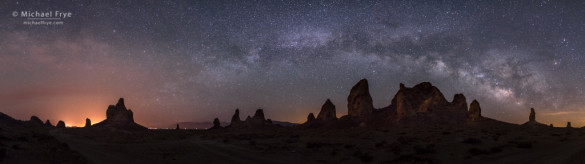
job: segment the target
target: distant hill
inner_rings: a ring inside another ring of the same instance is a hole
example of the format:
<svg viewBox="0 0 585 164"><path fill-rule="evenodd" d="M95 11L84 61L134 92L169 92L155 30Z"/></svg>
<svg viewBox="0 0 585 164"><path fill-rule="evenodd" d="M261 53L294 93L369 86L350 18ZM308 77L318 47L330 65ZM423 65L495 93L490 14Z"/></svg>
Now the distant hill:
<svg viewBox="0 0 585 164"><path fill-rule="evenodd" d="M294 123L288 122L277 121L273 120L272 123L278 125L280 125L286 127L290 127L299 125L298 123Z"/></svg>
<svg viewBox="0 0 585 164"><path fill-rule="evenodd" d="M213 123L211 122L178 122L180 123L173 124L167 127L174 129L176 126L176 124L179 124L180 128L183 129L207 129L212 127L213 125ZM221 122L221 126L226 126L230 124L229 122Z"/></svg>
<svg viewBox="0 0 585 164"><path fill-rule="evenodd" d="M5 114L1 112L0 113L0 124L7 125L12 125L21 124L22 121L18 120L15 119L10 116Z"/></svg>
<svg viewBox="0 0 585 164"><path fill-rule="evenodd" d="M181 129L207 129L213 126L213 123L211 122L180 122L178 123ZM280 125L285 127L289 127L299 125L299 124L287 122L279 121L273 121L272 120L273 124ZM224 127L230 125L230 123L228 122L221 122L221 126ZM173 124L166 127L169 128L174 129L176 126L176 124Z"/></svg>

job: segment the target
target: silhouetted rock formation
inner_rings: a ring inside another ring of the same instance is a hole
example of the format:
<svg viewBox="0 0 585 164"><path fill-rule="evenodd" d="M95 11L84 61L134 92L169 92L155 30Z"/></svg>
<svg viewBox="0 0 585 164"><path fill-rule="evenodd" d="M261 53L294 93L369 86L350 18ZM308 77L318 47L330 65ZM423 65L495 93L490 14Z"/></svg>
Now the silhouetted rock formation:
<svg viewBox="0 0 585 164"><path fill-rule="evenodd" d="M46 120L46 122L44 124L45 126L50 127L54 127L50 121L51 120Z"/></svg>
<svg viewBox="0 0 585 164"><path fill-rule="evenodd" d="M263 109L257 109L253 117L251 118L254 119L261 120L265 120L265 115L264 117Z"/></svg>
<svg viewBox="0 0 585 164"><path fill-rule="evenodd" d="M308 115L306 123L309 123L315 121L316 118L315 117L313 113L309 113L309 115Z"/></svg>
<svg viewBox="0 0 585 164"><path fill-rule="evenodd" d="M321 110L318 115L316 119L319 120L333 120L337 119L336 114L336 109L334 104L328 99L327 99L325 103L322 106Z"/></svg>
<svg viewBox="0 0 585 164"><path fill-rule="evenodd" d="M326 102L323 106L320 115L313 121L308 121L300 127L329 127L333 128L337 127L366 126L377 126L381 124L401 122L407 124L427 124L431 123L450 124L466 124L470 121L481 122L499 122L492 119L481 117L481 109L478 101L474 100L468 109L467 99L462 93L455 94L452 101L448 102L440 90L429 82L423 82L416 85L411 88L400 83L399 90L393 98L390 105L384 108L378 109L374 109L372 105L372 99L370 95L368 83L366 79L362 79L356 84L352 88L348 97L348 115L342 117L331 123L323 123L319 121L323 113L329 116L335 116L334 110L328 110L335 107L332 103ZM330 113L323 111L331 111Z"/></svg>
<svg viewBox="0 0 585 164"><path fill-rule="evenodd" d="M123 98L120 98L117 104L115 105L110 105L107 110L106 113L107 118L103 121L92 126L95 127L103 127L119 129L130 130L143 130L148 128L145 128L145 127L134 122L133 116L133 112L129 109L126 109Z"/></svg>
<svg viewBox="0 0 585 164"><path fill-rule="evenodd" d="M46 127L41 119L39 119L39 117L33 115L33 117L32 115L29 121L24 121L24 124L28 126L35 127Z"/></svg>
<svg viewBox="0 0 585 164"><path fill-rule="evenodd" d="M445 108L449 103L444 97L442 93L434 86L428 82L424 82L416 85L412 88L405 87L401 82L400 86L400 90L397 92L392 101L392 104L395 104L396 111L396 115L400 118L406 116L412 116L418 113L424 113L432 111L438 109ZM453 102L458 105L463 106L462 104L465 103L465 99L463 95L456 95Z"/></svg>
<svg viewBox="0 0 585 164"><path fill-rule="evenodd" d="M239 109L236 109L236 110L233 116L232 117L231 122L230 124L232 125L237 124L241 124L242 122L240 118Z"/></svg>
<svg viewBox="0 0 585 164"><path fill-rule="evenodd" d="M536 121L536 116L534 108L531 108L530 110L529 121L521 125L531 125L546 126L545 124L540 123Z"/></svg>
<svg viewBox="0 0 585 164"><path fill-rule="evenodd" d="M481 108L478 101L474 99L470 105L469 112L469 118L473 121L480 119L482 117L481 114Z"/></svg>
<svg viewBox="0 0 585 164"><path fill-rule="evenodd" d="M308 115L307 120L302 126L302 127L307 128L328 128L334 126L337 120L335 106L328 98L324 104L323 104L321 109L317 118L316 119L312 112ZM357 118L361 118L359 117L353 117L354 119Z"/></svg>
<svg viewBox="0 0 585 164"><path fill-rule="evenodd" d="M453 108L459 110L467 111L468 109L468 108L465 96L462 94L455 94L453 100L450 105Z"/></svg>
<svg viewBox="0 0 585 164"><path fill-rule="evenodd" d="M239 119L239 111L237 108L236 112L232 118L232 123L228 126L226 127L249 128L256 128L260 127L273 126L271 120L269 119L267 120L262 109L257 109L253 117L247 116L247 118L243 121L238 121Z"/></svg>
<svg viewBox="0 0 585 164"><path fill-rule="evenodd" d="M12 126L17 125L22 123L22 122L11 117L1 112L0 113L0 124Z"/></svg>
<svg viewBox="0 0 585 164"><path fill-rule="evenodd" d="M572 122L567 122L567 126L565 127L569 128L572 128L571 123Z"/></svg>
<svg viewBox="0 0 585 164"><path fill-rule="evenodd" d="M108 120L119 122L134 122L133 117L133 112L125 107L124 101L123 97L122 99L121 97L116 105L110 105L106 111L107 119Z"/></svg>
<svg viewBox="0 0 585 164"><path fill-rule="evenodd" d="M57 123L56 127L59 128L65 128L66 127L65 123L61 120Z"/></svg>
<svg viewBox="0 0 585 164"><path fill-rule="evenodd" d="M533 108L530 109L529 121L532 122L536 121L535 118L535 112Z"/></svg>
<svg viewBox="0 0 585 164"><path fill-rule="evenodd" d="M253 117L252 118L248 120L247 118L246 123L249 127L262 127L267 125L271 125L271 123L266 121L263 111L263 109L257 109Z"/></svg>
<svg viewBox="0 0 585 164"><path fill-rule="evenodd" d="M28 121L30 125L35 126L44 126L44 123L36 116L31 116L30 120Z"/></svg>
<svg viewBox="0 0 585 164"><path fill-rule="evenodd" d="M85 128L86 127L91 127L91 120L88 118L86 118Z"/></svg>
<svg viewBox="0 0 585 164"><path fill-rule="evenodd" d="M210 128L213 129L218 129L222 128L221 125L221 124L218 118L215 118L213 122L213 127Z"/></svg>
<svg viewBox="0 0 585 164"><path fill-rule="evenodd" d="M363 79L353 86L347 99L348 101L348 115L354 117L359 117L370 116L374 110L373 106L373 102L369 92L369 88L368 83L366 79Z"/></svg>

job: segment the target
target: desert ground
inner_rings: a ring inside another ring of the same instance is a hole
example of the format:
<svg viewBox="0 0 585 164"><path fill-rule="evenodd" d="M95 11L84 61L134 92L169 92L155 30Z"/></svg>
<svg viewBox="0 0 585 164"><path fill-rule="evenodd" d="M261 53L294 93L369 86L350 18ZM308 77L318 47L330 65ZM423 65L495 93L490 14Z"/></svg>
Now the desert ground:
<svg viewBox="0 0 585 164"><path fill-rule="evenodd" d="M479 124L456 127L446 127L434 125L422 126L411 126L399 125L392 127L354 127L334 130L287 128L283 127L256 129L168 130L125 131L112 129L90 128L30 128L26 130L2 127L1 157L4 163L153 163L580 163L584 160L585 150L585 130L574 128L534 127L502 124L492 125Z"/></svg>

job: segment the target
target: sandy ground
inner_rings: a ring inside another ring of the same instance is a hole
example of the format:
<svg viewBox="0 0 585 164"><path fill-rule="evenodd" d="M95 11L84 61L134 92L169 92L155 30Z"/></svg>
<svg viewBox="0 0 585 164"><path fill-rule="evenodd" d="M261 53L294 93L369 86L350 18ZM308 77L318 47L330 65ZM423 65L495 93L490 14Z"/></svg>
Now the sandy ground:
<svg viewBox="0 0 585 164"><path fill-rule="evenodd" d="M202 139L197 135L190 136L184 139L154 140L150 140L145 142L127 143L115 143L78 137L70 133L64 132L68 129L56 129L49 132L60 141L67 143L73 150L77 151L89 160L95 163L191 163L195 162L212 163L286 163L298 163L293 156L267 155L244 146L229 144L216 140Z"/></svg>
<svg viewBox="0 0 585 164"><path fill-rule="evenodd" d="M364 128L351 128L335 130L324 130L320 129L306 130L293 129L221 130L202 131L198 130L151 130L144 132L130 132L87 129L54 129L49 132L60 141L66 143L73 150L78 152L92 163L583 163L585 152L585 130L560 128L529 128L517 126L505 127L487 127L457 127L453 128L437 127L416 128L410 127Z"/></svg>

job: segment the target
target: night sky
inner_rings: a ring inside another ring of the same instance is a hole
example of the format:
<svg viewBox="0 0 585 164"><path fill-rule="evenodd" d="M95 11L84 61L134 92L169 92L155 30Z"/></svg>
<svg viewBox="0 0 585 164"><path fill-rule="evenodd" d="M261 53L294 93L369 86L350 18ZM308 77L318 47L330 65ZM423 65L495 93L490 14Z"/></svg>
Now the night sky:
<svg viewBox="0 0 585 164"><path fill-rule="evenodd" d="M63 119L68 125L83 126L86 117L96 123L104 119L107 106L115 103L120 96L125 98L127 107L133 110L136 122L149 127L170 127L173 123L186 121L201 122L216 118L228 122L235 109L239 108L243 118L262 107L268 119L303 123L309 112L318 113L322 104L329 97L336 106L338 117L347 114L347 96L351 87L362 78L368 78L375 108L388 107L401 82L410 87L427 80L440 89L449 102L455 93L464 93L469 103L475 98L480 102L483 116L513 123L527 122L530 108L535 107L538 122L564 127L569 120L575 126L585 126L585 1L472 1L466 2L364 1L352 2L328 1L121 1L48 1L26 2L8 0L0 3L0 111L19 119L28 120L32 114L56 122ZM14 11L57 11L72 12L72 17L61 19L63 25L25 25L26 18L12 16Z"/></svg>

